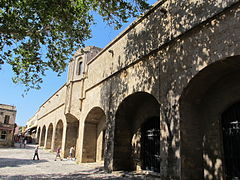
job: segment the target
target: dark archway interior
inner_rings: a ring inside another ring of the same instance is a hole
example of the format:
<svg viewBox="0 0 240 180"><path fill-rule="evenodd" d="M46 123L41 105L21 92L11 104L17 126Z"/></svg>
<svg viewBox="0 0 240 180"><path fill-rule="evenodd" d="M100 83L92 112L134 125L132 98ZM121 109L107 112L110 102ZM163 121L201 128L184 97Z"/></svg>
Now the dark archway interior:
<svg viewBox="0 0 240 180"><path fill-rule="evenodd" d="M65 148L65 152L64 156L66 157L69 156L69 151L71 147L75 147L73 148L76 150L77 141L78 137L79 129L79 123L78 119L71 115L68 115L67 118L67 124L66 139ZM75 152L77 151L73 151ZM74 155L75 157L75 154Z"/></svg>
<svg viewBox="0 0 240 180"><path fill-rule="evenodd" d="M40 146L44 146L45 139L46 131L46 127L45 125L42 129L41 139L40 144Z"/></svg>
<svg viewBox="0 0 240 180"><path fill-rule="evenodd" d="M57 124L55 133L54 146L54 150L56 151L58 147L62 147L62 142L63 128L63 124L62 120L59 120Z"/></svg>
<svg viewBox="0 0 240 180"><path fill-rule="evenodd" d="M221 115L226 108L240 99L240 84L238 83L240 80L240 57L234 56L217 62L210 65L202 70L192 79L184 90L180 99L180 117L181 115L180 124L181 146L181 172L182 179L223 179L225 175L224 169L222 132L221 125Z"/></svg>
<svg viewBox="0 0 240 180"><path fill-rule="evenodd" d="M41 144L40 143L40 138L41 128L39 126L37 134L37 143Z"/></svg>
<svg viewBox="0 0 240 180"><path fill-rule="evenodd" d="M51 147L52 142L53 128L53 124L51 123L48 128L47 138L46 147L48 149L52 148Z"/></svg>
<svg viewBox="0 0 240 180"><path fill-rule="evenodd" d="M86 119L85 122L84 130L83 149L82 162L96 162L101 161L103 160L104 148L104 144L106 124L106 117L104 112L101 108L97 107L94 107L88 114Z"/></svg>
<svg viewBox="0 0 240 180"><path fill-rule="evenodd" d="M221 120L222 127L223 147L224 152L225 172L226 179L233 179L240 178L240 127L240 102L238 102L231 106L225 111L223 112L222 117L222 122Z"/></svg>
<svg viewBox="0 0 240 180"><path fill-rule="evenodd" d="M113 163L113 170L125 170L130 171L134 170L143 169L155 171L159 172L160 163L153 166L146 162L146 155L142 152L151 152L147 148L141 147L144 139L141 139L141 133L145 130L145 138L150 135L146 131L152 129L150 128L153 124L155 129L157 125L159 130L160 117L159 118L160 110L160 106L157 100L151 95L147 93L143 92L139 92L131 95L126 98L120 105L118 109L116 114L115 125L114 146ZM157 154L160 154L160 144L157 152L153 152ZM157 139L159 137L159 143L160 139L160 135L156 135ZM152 120L155 122L151 125ZM150 148L156 149L155 146ZM152 157L150 154L148 157ZM145 143L150 143L149 141ZM149 169L150 165L152 167ZM157 120L159 123L156 123Z"/></svg>
<svg viewBox="0 0 240 180"><path fill-rule="evenodd" d="M159 117L153 117L148 119L142 124L141 131L141 157L142 163L141 168L144 170L150 170L156 172L160 172L160 124Z"/></svg>

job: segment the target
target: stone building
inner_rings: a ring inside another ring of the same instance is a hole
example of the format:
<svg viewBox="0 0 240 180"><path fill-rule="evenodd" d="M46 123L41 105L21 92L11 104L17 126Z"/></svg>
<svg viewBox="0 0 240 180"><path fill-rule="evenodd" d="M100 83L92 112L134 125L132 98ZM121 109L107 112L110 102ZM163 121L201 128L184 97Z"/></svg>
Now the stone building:
<svg viewBox="0 0 240 180"><path fill-rule="evenodd" d="M25 131L24 134L26 136L30 138L32 139L27 141L30 143L34 143L38 142L36 131L37 131L37 118L36 114L28 120L26 126L27 126Z"/></svg>
<svg viewBox="0 0 240 180"><path fill-rule="evenodd" d="M16 108L17 107L13 106L4 104L0 104L0 147L3 146L12 146L13 144L13 138L15 125L16 111L17 113Z"/></svg>
<svg viewBox="0 0 240 180"><path fill-rule="evenodd" d="M62 147L63 156L67 156L70 146L76 146L76 156L79 163L104 161L104 168L110 172L116 170L140 171L157 174L161 179L182 179L186 180L205 179L230 179L239 176L240 148L239 144L240 89L240 2L236 0L201 1L197 0L168 0L157 2L152 9L131 25L102 50L92 46L78 51L73 57L69 65L68 80L63 86L41 105L37 113L37 136L39 140L39 144L47 149L55 150L58 145Z"/></svg>

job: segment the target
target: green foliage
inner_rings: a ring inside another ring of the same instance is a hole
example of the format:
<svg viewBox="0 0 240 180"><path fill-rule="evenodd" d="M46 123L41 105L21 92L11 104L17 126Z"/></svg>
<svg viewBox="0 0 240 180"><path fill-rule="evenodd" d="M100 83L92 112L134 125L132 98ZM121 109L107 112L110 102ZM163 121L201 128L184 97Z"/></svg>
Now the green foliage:
<svg viewBox="0 0 240 180"><path fill-rule="evenodd" d="M94 23L94 18L91 13L95 11L100 14L107 23L114 26L116 29L120 28L122 23L127 22L128 17L136 17L150 6L143 0L58 0L0 0L0 65L5 62L10 64L15 75L13 79L15 83L22 83L28 88L39 88L46 71L50 69L54 71L60 75L65 69L71 54L78 48L84 46L84 41L91 37L91 32L90 28Z"/></svg>

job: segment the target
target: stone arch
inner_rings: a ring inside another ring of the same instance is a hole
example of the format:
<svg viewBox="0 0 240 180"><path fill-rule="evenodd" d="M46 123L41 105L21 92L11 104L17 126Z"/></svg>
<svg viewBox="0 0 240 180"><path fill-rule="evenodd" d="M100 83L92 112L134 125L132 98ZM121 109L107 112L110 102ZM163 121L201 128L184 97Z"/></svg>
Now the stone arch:
<svg viewBox="0 0 240 180"><path fill-rule="evenodd" d="M37 141L36 141L39 145L40 143L40 139L41 127L38 127L37 136Z"/></svg>
<svg viewBox="0 0 240 180"><path fill-rule="evenodd" d="M46 126L44 125L42 129L41 138L40 142L40 146L44 146L46 133Z"/></svg>
<svg viewBox="0 0 240 180"><path fill-rule="evenodd" d="M183 91L179 102L180 104L180 137L181 173L182 179L224 179L225 174L224 169L224 159L221 122L221 115L227 107L240 99L240 84L238 83L240 80L240 56L235 56L233 57L229 57L223 60L210 64L193 77Z"/></svg>
<svg viewBox="0 0 240 180"><path fill-rule="evenodd" d="M74 116L69 114L67 115L66 116L67 123L66 136L65 151L64 155L66 158L69 154L69 151L71 147L74 147L75 151L74 153L76 152L76 148L77 142L79 131L79 120ZM76 154L73 155L76 156Z"/></svg>
<svg viewBox="0 0 240 180"><path fill-rule="evenodd" d="M158 172L160 172L160 105L154 96L148 93L144 92L137 92L127 97L123 100L119 106L115 116L115 127L114 142L113 165L113 170L125 170L129 171L136 170L148 170ZM147 138L148 134L145 132L149 131L149 130L153 132L153 145L152 149L146 149L146 145L151 141ZM150 153L149 159L151 157L149 163L146 163L146 150ZM145 139L147 141L144 143Z"/></svg>
<svg viewBox="0 0 240 180"><path fill-rule="evenodd" d="M57 123L55 131L54 147L54 151L55 150L59 147L62 147L63 130L63 121L61 120L60 119Z"/></svg>
<svg viewBox="0 0 240 180"><path fill-rule="evenodd" d="M51 148L52 143L53 129L53 125L51 122L50 125L48 127L47 135L46 148L49 149Z"/></svg>
<svg viewBox="0 0 240 180"><path fill-rule="evenodd" d="M82 162L94 162L103 161L104 157L104 150L105 138L106 120L106 116L103 110L99 107L95 107L90 110L85 120L84 127L83 149Z"/></svg>

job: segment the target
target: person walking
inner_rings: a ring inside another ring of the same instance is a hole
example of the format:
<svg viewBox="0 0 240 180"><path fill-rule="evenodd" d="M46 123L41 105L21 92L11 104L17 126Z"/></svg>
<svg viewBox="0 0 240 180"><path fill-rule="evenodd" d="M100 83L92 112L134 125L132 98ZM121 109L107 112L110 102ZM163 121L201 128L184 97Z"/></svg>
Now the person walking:
<svg viewBox="0 0 240 180"><path fill-rule="evenodd" d="M70 160L74 160L74 148L75 150L74 146L72 146L69 151L69 156Z"/></svg>
<svg viewBox="0 0 240 180"><path fill-rule="evenodd" d="M24 139L23 145L24 143L24 148L26 148L27 140L26 136Z"/></svg>
<svg viewBox="0 0 240 180"><path fill-rule="evenodd" d="M38 150L39 146L36 146L35 151L34 149L34 154L33 159L34 161L36 156L37 156L37 160L39 160Z"/></svg>
<svg viewBox="0 0 240 180"><path fill-rule="evenodd" d="M61 147L59 146L58 146L55 159L56 162L57 158L61 158L60 159L62 162L61 154L60 156L61 151Z"/></svg>

